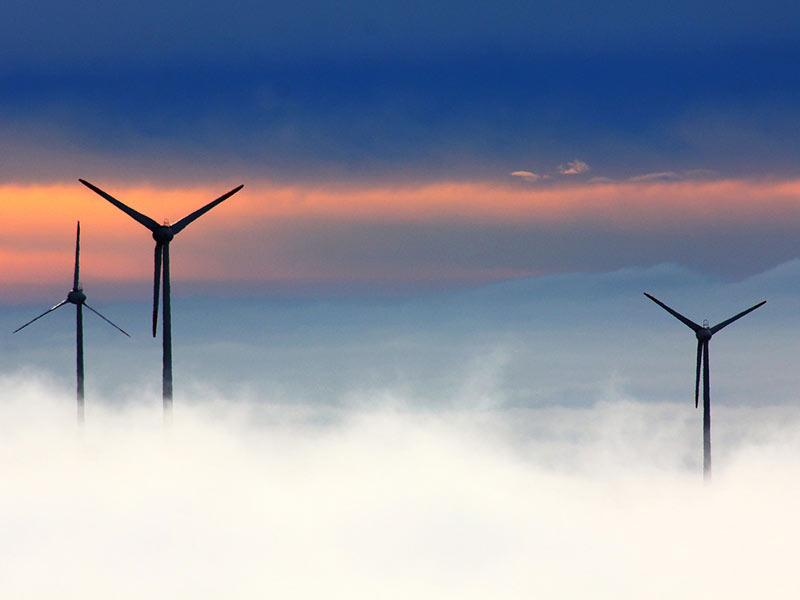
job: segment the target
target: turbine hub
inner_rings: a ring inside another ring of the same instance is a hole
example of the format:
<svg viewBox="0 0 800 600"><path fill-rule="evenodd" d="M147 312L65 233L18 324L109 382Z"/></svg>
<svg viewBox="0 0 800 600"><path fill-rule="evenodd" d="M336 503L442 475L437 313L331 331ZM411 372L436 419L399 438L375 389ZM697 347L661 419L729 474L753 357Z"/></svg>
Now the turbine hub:
<svg viewBox="0 0 800 600"><path fill-rule="evenodd" d="M163 225L154 231L152 235L153 239L157 242L164 243L168 243L173 239L174 235L170 226L168 225Z"/></svg>
<svg viewBox="0 0 800 600"><path fill-rule="evenodd" d="M85 303L86 296L81 289L74 289L69 292L67 297L67 301L76 305Z"/></svg>
<svg viewBox="0 0 800 600"><path fill-rule="evenodd" d="M699 341L707 341L711 339L712 335L710 328L706 326L700 329L696 332L696 336Z"/></svg>

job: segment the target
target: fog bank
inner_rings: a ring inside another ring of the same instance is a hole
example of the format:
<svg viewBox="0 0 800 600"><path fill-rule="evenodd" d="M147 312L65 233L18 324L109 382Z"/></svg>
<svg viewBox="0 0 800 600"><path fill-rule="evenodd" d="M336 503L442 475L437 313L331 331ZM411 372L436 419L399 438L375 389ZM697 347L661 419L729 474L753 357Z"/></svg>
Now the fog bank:
<svg viewBox="0 0 800 600"><path fill-rule="evenodd" d="M401 394L386 393L379 404L365 409L269 404L205 394L191 404L177 405L173 428L163 429L156 396L125 404L106 403L89 407L84 433L76 432L73 398L35 380L4 377L5 398L0 405L0 471L6 492L0 496L0 586L9 598L259 597L267 594L285 598L413 598L650 597L794 598L800 590L795 573L793 545L800 531L796 507L800 498L800 410L788 407L719 409L715 423L715 482L704 487L700 471L700 414L691 407L666 403L645 404L611 395L588 408L411 410Z"/></svg>

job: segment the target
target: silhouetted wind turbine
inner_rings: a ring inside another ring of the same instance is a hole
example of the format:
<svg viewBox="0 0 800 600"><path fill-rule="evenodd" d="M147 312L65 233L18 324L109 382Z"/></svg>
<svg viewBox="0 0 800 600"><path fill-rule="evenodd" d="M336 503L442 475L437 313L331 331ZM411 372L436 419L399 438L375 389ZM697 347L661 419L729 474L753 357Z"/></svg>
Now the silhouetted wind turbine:
<svg viewBox="0 0 800 600"><path fill-rule="evenodd" d="M77 410L79 423L83 423L84 419L84 362L83 339L83 325L82 310L84 306L121 332L130 338L129 334L101 314L86 303L86 296L82 289L79 278L80 274L80 221L77 225L73 288L68 294L66 299L20 327L12 333L16 333L42 317L69 303L76 304L76 337L77 363L76 367L77 381Z"/></svg>
<svg viewBox="0 0 800 600"><path fill-rule="evenodd" d="M153 337L156 337L160 280L163 272L163 317L162 395L165 419L169 419L171 413L173 392L172 369L169 251L169 245L174 236L195 220L243 188L242 184L180 220L171 226L167 221L161 224L129 207L94 185L80 178L81 183L105 199L151 231L156 244L155 253L153 316Z"/></svg>
<svg viewBox="0 0 800 600"><path fill-rule="evenodd" d="M696 382L695 389L695 402L697 408L699 399L701 364L703 368L703 396L704 400L703 415L704 478L708 481L711 477L711 427L710 404L709 353L709 343L713 335L737 320L765 304L766 300L759 303L714 326L710 327L706 319L702 326L690 320L646 292L644 295L682 322L695 332L697 340Z"/></svg>

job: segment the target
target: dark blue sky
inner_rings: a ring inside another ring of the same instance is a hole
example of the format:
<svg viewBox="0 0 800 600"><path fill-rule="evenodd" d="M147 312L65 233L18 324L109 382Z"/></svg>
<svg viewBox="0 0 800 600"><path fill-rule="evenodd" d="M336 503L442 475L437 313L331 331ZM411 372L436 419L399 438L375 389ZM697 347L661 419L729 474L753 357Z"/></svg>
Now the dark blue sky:
<svg viewBox="0 0 800 600"><path fill-rule="evenodd" d="M628 176L651 171L710 169L730 176L792 173L798 158L800 76L794 65L800 50L798 9L791 3L677 3L653 6L622 3L388 3L302 3L273 8L259 3L185 5L181 3L123 5L14 3L0 28L4 49L0 63L0 117L8 159L0 169L0 178L27 181L71 178L78 165L96 165L120 176L145 176L151 179L212 178L223 172L291 180L303 179L501 177L516 169L543 171L578 156L605 176Z"/></svg>
<svg viewBox="0 0 800 600"><path fill-rule="evenodd" d="M188 4L174 0L112 3L79 0L68 5L51 0L27 2L12 0L5 5L5 18L0 30L8 52L3 53L3 63L62 67L77 64L93 65L129 63L143 65L228 64L255 60L283 64L322 59L344 61L368 58L410 57L423 59L451 56L492 48L519 55L542 52L594 51L598 48L627 52L648 48L660 51L706 51L730 46L795 41L799 8L795 2L755 2L747 0L696 2L682 0L666 3L648 3L615 1L551 0L534 3L504 0L489 4L475 0L455 2L372 2L353 0L334 3L316 0L277 4L250 0L235 2L205 1Z"/></svg>

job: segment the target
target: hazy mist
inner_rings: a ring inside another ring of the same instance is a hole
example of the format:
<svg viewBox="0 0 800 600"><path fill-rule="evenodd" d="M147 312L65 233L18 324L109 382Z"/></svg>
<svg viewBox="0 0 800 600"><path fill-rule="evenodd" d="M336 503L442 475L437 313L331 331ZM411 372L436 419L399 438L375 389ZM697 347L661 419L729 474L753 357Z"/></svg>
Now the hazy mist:
<svg viewBox="0 0 800 600"><path fill-rule="evenodd" d="M795 263L741 282L723 283L671 266L598 275L573 275L508 282L465 291L396 299L264 300L233 298L175 300L176 409L174 427L165 430L160 420L160 342L149 337L147 303L96 305L135 336L131 341L87 316L87 426L81 434L75 426L73 310L58 311L9 339L0 384L0 472L6 492L0 496L0 587L8 597L44 598L241 597L270 594L285 598L404 598L659 597L794 598L800 590L794 573L793 544L800 531L796 508L800 495L800 409L795 408ZM714 461L714 484L704 487L701 474L701 413L693 405L693 333L640 295L647 289L693 318L716 322L766 297L768 305L714 338L711 348ZM14 307L0 317L6 329L27 318L33 307Z"/></svg>

